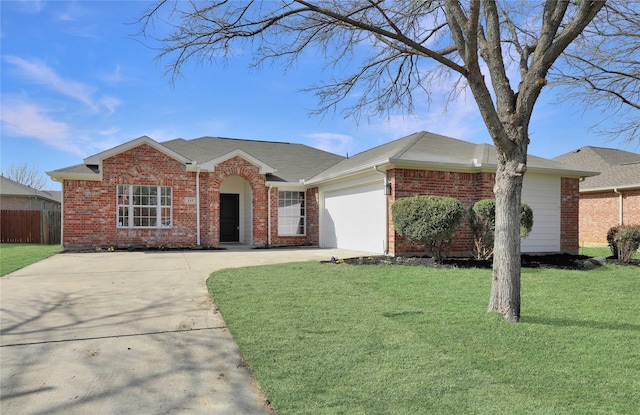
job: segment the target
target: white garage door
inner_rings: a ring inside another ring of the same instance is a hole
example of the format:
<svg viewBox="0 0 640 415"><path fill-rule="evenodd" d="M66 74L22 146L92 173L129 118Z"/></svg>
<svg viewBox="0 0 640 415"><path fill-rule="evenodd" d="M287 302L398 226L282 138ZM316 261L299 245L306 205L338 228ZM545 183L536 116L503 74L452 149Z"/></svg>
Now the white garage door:
<svg viewBox="0 0 640 415"><path fill-rule="evenodd" d="M532 208L534 221L534 225L531 232L527 238L522 241L521 246L522 253L549 252L553 252L560 251L560 217L561 187L560 178L553 176L537 175L528 173L524 176L524 180L522 192L522 201L528 204Z"/></svg>
<svg viewBox="0 0 640 415"><path fill-rule="evenodd" d="M377 253L384 253L385 245L385 206L386 198L384 194L382 181L370 184L323 193L324 206L321 229L321 245L326 247L356 250Z"/></svg>

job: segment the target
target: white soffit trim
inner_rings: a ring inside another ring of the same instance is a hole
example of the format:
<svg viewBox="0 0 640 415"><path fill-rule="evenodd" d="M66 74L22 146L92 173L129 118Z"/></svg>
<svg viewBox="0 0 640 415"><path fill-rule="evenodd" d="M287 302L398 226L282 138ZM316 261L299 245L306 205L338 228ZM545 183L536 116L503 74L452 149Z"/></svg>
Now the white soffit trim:
<svg viewBox="0 0 640 415"><path fill-rule="evenodd" d="M57 172L54 171L50 172L45 173L55 181L60 182L66 179L69 180L77 180L98 181L102 181L102 172L98 173L88 173L66 172Z"/></svg>
<svg viewBox="0 0 640 415"><path fill-rule="evenodd" d="M191 160L176 152L166 147L147 136L141 136L141 137L125 143L84 159L84 165L101 165L102 160L113 156L144 144L148 145L170 157L186 164L191 163Z"/></svg>
<svg viewBox="0 0 640 415"><path fill-rule="evenodd" d="M211 160L201 164L200 166L201 170L214 171L216 166L217 165L225 161L235 157L240 157L249 162L259 167L261 174L267 174L276 172L276 169L272 167L242 150L237 149Z"/></svg>
<svg viewBox="0 0 640 415"><path fill-rule="evenodd" d="M578 192L581 193L586 193L607 192L612 192L616 189L620 191L628 191L633 190L640 189L640 183L635 184L626 185L618 186L609 186L594 188L583 189Z"/></svg>

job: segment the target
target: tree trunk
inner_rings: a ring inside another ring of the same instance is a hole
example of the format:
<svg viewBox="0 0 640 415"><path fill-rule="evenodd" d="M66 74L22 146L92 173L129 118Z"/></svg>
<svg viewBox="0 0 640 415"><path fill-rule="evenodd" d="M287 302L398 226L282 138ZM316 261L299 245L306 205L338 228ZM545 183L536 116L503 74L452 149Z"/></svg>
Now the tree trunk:
<svg viewBox="0 0 640 415"><path fill-rule="evenodd" d="M526 140L517 140L521 145L515 144L508 154L498 149L498 162L494 190L496 202L496 212L493 268L491 293L489 302L488 311L495 311L501 314L509 322L519 322L521 302L520 295L521 258L520 235L521 195L524 172L526 168Z"/></svg>

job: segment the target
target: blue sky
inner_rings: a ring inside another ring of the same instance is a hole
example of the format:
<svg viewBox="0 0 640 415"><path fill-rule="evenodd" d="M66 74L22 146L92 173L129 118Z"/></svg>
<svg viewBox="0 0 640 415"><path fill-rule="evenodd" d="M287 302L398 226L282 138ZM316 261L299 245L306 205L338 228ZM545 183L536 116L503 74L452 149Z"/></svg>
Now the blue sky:
<svg viewBox="0 0 640 415"><path fill-rule="evenodd" d="M80 163L86 157L143 135L162 141L180 137L188 139L206 136L216 136L302 143L340 154L353 154L421 130L442 134L478 143L491 141L471 99L462 97L445 108L444 100L435 95L430 106L422 105L416 114L356 120L331 113L322 116L308 116L318 103L315 95L300 90L330 79L331 74L323 70L322 61L309 56L287 71L276 62L257 70L249 69L250 53L240 55L224 64L183 67L183 76L172 85L163 65L154 61L157 52L142 44L134 22L150 3L141 1L1 1L1 19L1 167L3 171L13 164L27 163L42 173ZM554 90L547 88L538 102L530 128L531 142L528 153L550 158L585 145L609 147L638 152L638 145L614 141L588 131L592 123L606 118L608 114L597 111L583 113L582 108L556 103ZM49 189L60 190L60 183L50 182Z"/></svg>

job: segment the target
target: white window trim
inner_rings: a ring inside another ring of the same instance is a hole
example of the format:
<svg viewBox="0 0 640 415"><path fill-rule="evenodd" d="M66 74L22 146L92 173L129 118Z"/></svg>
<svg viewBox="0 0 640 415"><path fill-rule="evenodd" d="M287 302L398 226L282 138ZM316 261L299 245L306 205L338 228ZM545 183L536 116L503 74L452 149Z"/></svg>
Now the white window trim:
<svg viewBox="0 0 640 415"><path fill-rule="evenodd" d="M278 236L288 236L301 237L306 236L307 224L307 214L306 216L307 198L306 191L298 190L284 190L278 189L277 195L278 205L278 215L277 213L278 221L278 225L277 229L278 233ZM280 194L285 192L292 193L302 193L304 196L304 205L303 209L304 211L302 215L282 216L280 214ZM281 233L280 230L280 218L295 218L303 220L303 233Z"/></svg>
<svg viewBox="0 0 640 415"><path fill-rule="evenodd" d="M116 185L116 227L119 229L169 229L173 227L173 190L171 186L157 186L149 185L127 184ZM156 196L157 200L155 205L133 205L133 187L139 187L156 188ZM156 226L134 226L134 207L142 208L147 208L151 207L156 209ZM118 199L120 186L124 186L128 187L128 192L129 196L127 204L122 204ZM166 188L170 189L170 199L171 203L168 205L162 205L162 188ZM120 224L120 208L124 208L128 209L128 215L129 220L127 225ZM166 209L168 208L170 212L169 217L169 225L162 225L162 212L163 208Z"/></svg>

